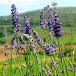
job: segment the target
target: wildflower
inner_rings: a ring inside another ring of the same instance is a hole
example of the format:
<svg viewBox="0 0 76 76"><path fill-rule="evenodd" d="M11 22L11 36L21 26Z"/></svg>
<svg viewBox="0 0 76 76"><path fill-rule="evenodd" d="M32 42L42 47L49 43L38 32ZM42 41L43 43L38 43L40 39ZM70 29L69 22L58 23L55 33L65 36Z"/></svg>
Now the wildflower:
<svg viewBox="0 0 76 76"><path fill-rule="evenodd" d="M32 75L35 76L35 74Z"/></svg>
<svg viewBox="0 0 76 76"><path fill-rule="evenodd" d="M55 6L54 15L54 22L53 27L54 35L58 38L60 38L62 34L63 31L61 30L62 26L60 25L63 23L60 23L59 18L58 12ZM55 4L55 3L54 2L54 4Z"/></svg>
<svg viewBox="0 0 76 76"><path fill-rule="evenodd" d="M13 37L10 42L12 46L13 45L16 43L16 39L17 38Z"/></svg>
<svg viewBox="0 0 76 76"><path fill-rule="evenodd" d="M4 34L5 40L4 38L5 42L7 39L7 35L8 37L7 32L7 28L4 28Z"/></svg>
<svg viewBox="0 0 76 76"><path fill-rule="evenodd" d="M56 56L59 58L59 55Z"/></svg>
<svg viewBox="0 0 76 76"><path fill-rule="evenodd" d="M55 42L55 44L58 44L58 42Z"/></svg>
<svg viewBox="0 0 76 76"><path fill-rule="evenodd" d="M9 45L6 43L4 43L4 46L7 47Z"/></svg>
<svg viewBox="0 0 76 76"><path fill-rule="evenodd" d="M24 18L24 25L23 30L23 34L28 34L30 36L31 35L30 31L31 27L30 29L30 24L28 19L25 15ZM27 40L27 38L25 37L22 38L25 40Z"/></svg>
<svg viewBox="0 0 76 76"><path fill-rule="evenodd" d="M15 48L14 44L13 46L10 46L10 49L14 49Z"/></svg>
<svg viewBox="0 0 76 76"><path fill-rule="evenodd" d="M25 73L22 74L25 75Z"/></svg>
<svg viewBox="0 0 76 76"><path fill-rule="evenodd" d="M41 29L46 29L46 25L45 14L45 10L41 10L40 21L39 25L41 25Z"/></svg>
<svg viewBox="0 0 76 76"><path fill-rule="evenodd" d="M46 54L49 54L54 52L54 48L51 46L50 46L46 43L41 40L36 31L32 30L34 37L39 45L44 51L45 49Z"/></svg>
<svg viewBox="0 0 76 76"><path fill-rule="evenodd" d="M18 37L17 39L18 35L19 31L20 33L21 27L20 29L21 24L19 24L20 20L20 18L18 14L16 13L19 13L15 10L17 10L15 5L13 3L11 7L12 9L11 8L12 14L11 12L12 16L12 23L13 27L12 27L14 30L14 34L13 38L12 38L10 43L11 43L12 46L9 48L13 49L15 47L12 45L16 44L14 45L18 45L16 43L16 38L18 41ZM15 46L16 47L18 48L19 47Z"/></svg>
<svg viewBox="0 0 76 76"><path fill-rule="evenodd" d="M68 68L69 71L72 71L72 68Z"/></svg>
<svg viewBox="0 0 76 76"><path fill-rule="evenodd" d="M23 36L27 38L28 44L29 49L30 47L30 51L33 51L33 48L37 47L36 46L34 42L35 42L31 35L30 36L27 34L23 34Z"/></svg>
<svg viewBox="0 0 76 76"><path fill-rule="evenodd" d="M44 66L47 72L49 73L50 71L49 67L46 65Z"/></svg>
<svg viewBox="0 0 76 76"><path fill-rule="evenodd" d="M16 45L15 48L17 49L19 49L23 46L21 45Z"/></svg>
<svg viewBox="0 0 76 76"><path fill-rule="evenodd" d="M65 71L61 70L62 73L65 73L63 72Z"/></svg>
<svg viewBox="0 0 76 76"><path fill-rule="evenodd" d="M19 24L20 18L17 14L16 7L13 3L11 7L12 9L11 8L12 14L11 12L12 16L12 25L15 25L11 28L14 28L14 32L15 34L19 32L20 32L21 27L20 29L21 24Z"/></svg>
<svg viewBox="0 0 76 76"><path fill-rule="evenodd" d="M48 5L44 7L44 11L45 10L49 9L49 6L51 5Z"/></svg>
<svg viewBox="0 0 76 76"><path fill-rule="evenodd" d="M64 55L57 55L58 58L64 58Z"/></svg>
<svg viewBox="0 0 76 76"><path fill-rule="evenodd" d="M61 55L61 57L64 57L64 55Z"/></svg>
<svg viewBox="0 0 76 76"><path fill-rule="evenodd" d="M48 76L48 75L45 69L44 70L44 66L42 70L46 76Z"/></svg>
<svg viewBox="0 0 76 76"><path fill-rule="evenodd" d="M54 15L52 11L52 9L49 9L51 10L47 12L49 12L48 17L48 23L49 31L51 31L52 33L53 29L54 20L53 15Z"/></svg>
<svg viewBox="0 0 76 76"><path fill-rule="evenodd" d="M58 4L54 2L53 2L52 6L56 6Z"/></svg>

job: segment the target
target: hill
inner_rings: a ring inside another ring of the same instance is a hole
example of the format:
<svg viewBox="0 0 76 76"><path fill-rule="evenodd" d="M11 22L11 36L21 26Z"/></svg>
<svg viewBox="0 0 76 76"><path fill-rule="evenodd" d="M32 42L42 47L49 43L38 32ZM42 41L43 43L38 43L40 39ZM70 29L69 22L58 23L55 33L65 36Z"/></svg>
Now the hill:
<svg viewBox="0 0 76 76"><path fill-rule="evenodd" d="M64 8L57 8L58 10L59 15L60 19L61 23L62 21L62 26L76 26L75 23L76 25L75 21L76 23L76 7L68 7ZM19 14L19 15L21 18L20 17L20 22L22 25L23 27L23 22L24 18L23 18L25 14L30 20L30 24L34 26L35 24L35 26L38 25L39 25L40 15L40 10L38 10L36 11L28 12ZM13 16L9 15L11 16L0 17L0 25L11 25L11 17ZM48 12L46 12L46 18L48 16Z"/></svg>

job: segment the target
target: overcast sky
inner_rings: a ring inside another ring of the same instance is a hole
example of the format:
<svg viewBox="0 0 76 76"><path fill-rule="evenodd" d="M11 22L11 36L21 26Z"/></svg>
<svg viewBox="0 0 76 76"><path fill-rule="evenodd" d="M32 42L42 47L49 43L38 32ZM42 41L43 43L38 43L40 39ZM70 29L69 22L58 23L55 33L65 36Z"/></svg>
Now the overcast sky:
<svg viewBox="0 0 76 76"><path fill-rule="evenodd" d="M51 8L52 6L51 7L52 2L54 2L58 3L57 7L76 7L76 0L0 0L0 16L6 16L10 15L11 11L10 12L11 8L11 5L14 4L15 4L17 9L18 13L24 13L22 12L32 11L36 10L41 9L47 5L50 5Z"/></svg>

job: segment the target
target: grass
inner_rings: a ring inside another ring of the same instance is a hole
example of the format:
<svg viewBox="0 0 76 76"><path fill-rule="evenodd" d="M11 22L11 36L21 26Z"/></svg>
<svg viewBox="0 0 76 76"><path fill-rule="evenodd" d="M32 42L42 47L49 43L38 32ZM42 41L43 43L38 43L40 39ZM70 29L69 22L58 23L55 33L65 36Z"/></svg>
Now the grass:
<svg viewBox="0 0 76 76"><path fill-rule="evenodd" d="M71 27L64 27L61 29L65 31L62 33L62 36L60 40L62 44L70 44L73 43L74 44L76 43L76 28L75 27L72 27L72 36L71 36ZM34 29L35 31L37 31L38 34L41 38L43 40L45 38L46 40L48 39L46 39L46 35L44 30L40 29L40 26L32 26L32 29ZM9 45L10 44L10 41L12 39L13 36L13 33L12 34L9 33L9 31L6 33L9 35L7 40ZM0 40L4 40L4 37L0 38ZM22 32L21 33L19 33L20 36L22 36ZM57 41L57 39L54 37L54 40ZM7 26L7 30L9 29L8 27L10 26ZM0 46L2 45L2 44ZM48 32L48 31L47 31ZM47 42L48 42L48 41Z"/></svg>
<svg viewBox="0 0 76 76"><path fill-rule="evenodd" d="M76 17L76 7L68 7L64 8L56 8L58 9L58 13L59 13L60 20L63 24L63 26L76 26L75 24L76 22L75 23ZM25 14L30 20L30 23L32 26L39 25L40 15L40 10L35 10L37 11L33 11L20 14L18 15L21 17L20 20L21 25L23 26L23 21L24 19L23 18ZM11 17L12 19L11 14L10 16L0 17L0 24L3 25L11 25L10 21L11 23ZM48 13L47 11L46 14L46 18L47 20Z"/></svg>
<svg viewBox="0 0 76 76"><path fill-rule="evenodd" d="M19 63L19 58L17 57L17 58L13 58L13 60L12 60L12 68L15 70L19 66L20 63ZM42 66L44 66L45 61L44 61L44 54L37 53L41 63L41 59L42 59L42 63L44 64ZM22 56L21 56L22 66L24 64L26 65L25 57L26 57L26 54L25 54L24 55L22 54ZM50 65L49 64L50 64L50 61L49 60L52 58L50 56L45 55L45 58L47 59L47 65L49 65L50 68ZM2 75L2 67L4 63L6 63L8 61L0 62L0 75ZM8 76L8 73L7 72L11 72L11 71L8 71L10 68L9 67L10 67L10 65L6 65L7 70L5 70L5 73L7 73L6 76ZM34 60L33 59L31 55L28 55L28 57L30 57L30 62L31 62L31 65L33 63ZM34 66L32 68L33 69L33 74L38 75L36 74ZM16 76L19 76L19 74L21 74L21 73L19 73L19 71L17 70ZM59 62L60 59L59 58L56 58L57 62ZM70 73L69 76L73 75L73 72L71 72L71 73L69 72ZM9 63L11 64L11 59L9 60ZM25 69L23 67L24 73L25 73ZM70 67L70 64L68 63L69 64L68 67ZM64 75L62 73L60 75ZM13 74L12 76L14 75L14 73L12 73ZM59 66L59 69L61 70ZM14 59L16 60L14 61ZM60 63L58 65L60 65ZM30 56L31 56L31 57ZM66 59L66 58L65 58ZM64 64L65 65L65 64ZM66 76L66 75L65 76Z"/></svg>
<svg viewBox="0 0 76 76"><path fill-rule="evenodd" d="M6 27L7 27L7 28L11 26L9 25L0 25L0 28L4 27L2 28Z"/></svg>

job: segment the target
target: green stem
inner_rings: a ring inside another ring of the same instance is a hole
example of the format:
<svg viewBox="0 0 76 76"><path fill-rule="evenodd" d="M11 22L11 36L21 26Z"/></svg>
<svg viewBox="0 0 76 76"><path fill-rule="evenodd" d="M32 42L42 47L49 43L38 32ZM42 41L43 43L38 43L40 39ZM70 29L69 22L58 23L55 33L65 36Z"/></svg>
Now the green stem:
<svg viewBox="0 0 76 76"><path fill-rule="evenodd" d="M27 44L27 57L26 62L27 68L26 69L26 73L28 73L28 40L26 44Z"/></svg>
<svg viewBox="0 0 76 76"><path fill-rule="evenodd" d="M11 66L10 64L11 70L11 75L12 73L12 49L11 52Z"/></svg>

